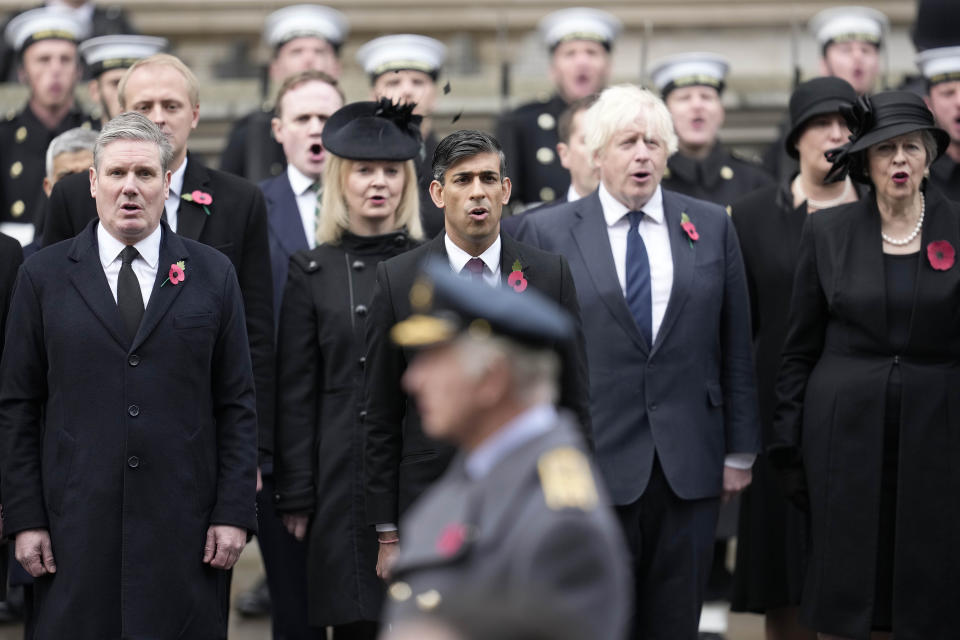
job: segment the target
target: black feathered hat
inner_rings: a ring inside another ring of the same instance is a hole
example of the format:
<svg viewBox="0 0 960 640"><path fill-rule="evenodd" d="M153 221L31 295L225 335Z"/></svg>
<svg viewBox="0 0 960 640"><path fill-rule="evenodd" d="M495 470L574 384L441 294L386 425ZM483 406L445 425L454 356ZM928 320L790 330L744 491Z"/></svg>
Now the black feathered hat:
<svg viewBox="0 0 960 640"><path fill-rule="evenodd" d="M401 161L411 159L418 155L421 147L420 116L413 114L414 104L395 104L385 98L377 102L357 102L346 105L334 113L325 124L322 135L323 146L329 152L340 157L353 160Z"/></svg>

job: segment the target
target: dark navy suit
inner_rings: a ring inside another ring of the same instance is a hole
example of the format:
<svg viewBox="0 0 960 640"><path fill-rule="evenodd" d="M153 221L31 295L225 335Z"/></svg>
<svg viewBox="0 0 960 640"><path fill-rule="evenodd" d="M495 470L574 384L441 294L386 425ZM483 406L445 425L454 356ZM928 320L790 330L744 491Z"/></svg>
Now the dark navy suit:
<svg viewBox="0 0 960 640"><path fill-rule="evenodd" d="M310 249L304 229L297 202L286 172L280 175L263 181L259 185L266 201L268 228L268 238L273 286L273 303L275 327L279 321L280 305L287 278L290 257L297 252Z"/></svg>
<svg viewBox="0 0 960 640"><path fill-rule="evenodd" d="M652 347L646 343L628 307L619 282L598 191L578 201L523 216L517 236L522 241L566 257L573 274L583 320L589 369L591 409L598 465L617 508L661 513L655 532L643 529L625 532L634 553L638 584L637 638L695 638L721 491L725 454L758 452L760 442L752 359L748 296L743 264L734 227L721 207L664 190L663 203L673 262L673 281L668 305ZM681 214L687 213L699 233L699 241L691 242L681 227Z"/></svg>

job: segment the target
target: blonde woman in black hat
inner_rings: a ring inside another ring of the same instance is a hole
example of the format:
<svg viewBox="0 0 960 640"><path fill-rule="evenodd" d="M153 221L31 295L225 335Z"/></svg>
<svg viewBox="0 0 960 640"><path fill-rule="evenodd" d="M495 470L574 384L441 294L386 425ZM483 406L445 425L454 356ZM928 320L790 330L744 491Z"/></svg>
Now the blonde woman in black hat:
<svg viewBox="0 0 960 640"><path fill-rule="evenodd" d="M275 453L276 505L290 534L307 541L308 608L311 627L333 626L336 640L376 638L384 586L375 573L379 547L375 532L366 524L362 485L363 419L361 390L364 374L365 320L379 262L410 249L421 237L416 171L413 160L420 148L418 117L411 114L413 105L397 107L387 101L351 103L333 114L324 127L323 144L328 156L324 170L322 209L317 248L293 255L281 310L278 339L278 406Z"/></svg>
<svg viewBox="0 0 960 640"><path fill-rule="evenodd" d="M801 621L825 638L885 638L937 640L956 637L954 611L960 587L960 517L955 506L960 480L960 276L955 254L960 243L960 208L925 183L925 172L950 141L919 97L909 92L891 91L860 99L853 108L842 110L851 134L849 143L831 152L833 180L847 175L871 188L863 200L808 216L801 241L788 328L777 385L778 400L769 452L794 500L809 507L811 542L801 604Z"/></svg>
<svg viewBox="0 0 960 640"><path fill-rule="evenodd" d="M790 98L790 126L784 150L800 167L796 175L755 191L734 202L731 211L742 249L750 293L759 404L765 443L769 443L776 404L775 382L787 325L792 282L799 251L801 232L809 213L858 200L858 191L850 181L828 184L824 182L832 166L824 154L847 140L849 132L839 108L852 106L858 97L850 84L838 78L828 77L812 79L798 86ZM742 495L738 532L737 558L731 609L766 615L767 640L807 640L815 634L797 623L806 541L806 515L786 500L767 456L760 455L754 467L754 482Z"/></svg>

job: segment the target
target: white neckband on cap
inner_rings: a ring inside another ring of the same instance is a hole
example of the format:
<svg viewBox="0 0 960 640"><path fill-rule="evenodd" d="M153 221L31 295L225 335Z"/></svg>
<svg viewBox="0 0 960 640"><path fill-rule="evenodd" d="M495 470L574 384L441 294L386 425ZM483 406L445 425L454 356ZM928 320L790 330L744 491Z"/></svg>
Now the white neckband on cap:
<svg viewBox="0 0 960 640"><path fill-rule="evenodd" d="M561 42L573 40L590 40L605 43L612 43L622 30L622 22L615 16L604 11L588 8L576 7L553 12L549 14L540 20L538 28L544 41L548 47L552 47Z"/></svg>
<svg viewBox="0 0 960 640"><path fill-rule="evenodd" d="M122 59L144 59L165 49L169 42L164 38L149 36L125 35L109 35L93 38L85 41L79 45L79 50L88 66L107 60Z"/></svg>
<svg viewBox="0 0 960 640"><path fill-rule="evenodd" d="M22 13L16 16L8 23L4 35L6 41L15 51L20 51L29 38L41 39L50 38L59 38L75 40L81 40L89 33L90 25L84 24L76 18L70 10L60 7L40 7Z"/></svg>
<svg viewBox="0 0 960 640"><path fill-rule="evenodd" d="M344 14L334 9L319 5L292 5L273 12L266 17L264 29L264 40L271 46L277 46L297 37L319 37L337 46L344 41L349 31L349 23Z"/></svg>
<svg viewBox="0 0 960 640"><path fill-rule="evenodd" d="M388 71L410 69L430 74L436 72L441 68L446 57L446 46L439 41L425 36L413 34L397 34L377 38L366 43L357 51L356 58L367 74L376 76Z"/></svg>
<svg viewBox="0 0 960 640"><path fill-rule="evenodd" d="M718 87L723 83L729 68L729 62L724 58L716 54L695 52L668 57L654 63L651 73L651 78L654 85L661 91L671 83L681 86L700 84Z"/></svg>
<svg viewBox="0 0 960 640"><path fill-rule="evenodd" d="M889 24L887 17L879 11L865 7L835 7L820 12L812 17L810 24L810 30L821 45L837 40L860 40L877 44L881 42L884 30Z"/></svg>
<svg viewBox="0 0 960 640"><path fill-rule="evenodd" d="M916 61L924 77L933 82L939 81L960 79L960 46L952 46L925 50L918 54Z"/></svg>

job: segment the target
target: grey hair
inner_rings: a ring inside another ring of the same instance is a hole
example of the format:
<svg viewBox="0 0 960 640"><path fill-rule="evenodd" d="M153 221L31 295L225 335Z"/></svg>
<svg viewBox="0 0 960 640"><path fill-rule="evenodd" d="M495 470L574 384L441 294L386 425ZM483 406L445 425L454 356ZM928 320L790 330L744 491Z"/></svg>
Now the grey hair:
<svg viewBox="0 0 960 640"><path fill-rule="evenodd" d="M457 338L456 343L460 351L462 364L468 376L475 378L482 377L497 358L505 358L511 372L511 388L515 399L521 404L527 406L542 403L555 403L559 397L560 358L555 351L544 348L533 348L499 336L475 337L466 333Z"/></svg>
<svg viewBox="0 0 960 640"><path fill-rule="evenodd" d="M458 130L442 139L435 150L432 165L432 171L433 179L443 184L447 170L462 160L486 153L494 153L498 154L500 165L500 177L502 182L506 177L506 162L505 155L500 144L495 137L487 133L476 130Z"/></svg>
<svg viewBox="0 0 960 640"><path fill-rule="evenodd" d="M159 152L162 171L167 172L173 156L173 150L170 143L158 126L145 116L136 112L125 112L110 120L103 128L97 138L94 148L94 166L98 169L100 160L106 146L114 142L125 140L147 142L156 144Z"/></svg>
<svg viewBox="0 0 960 640"><path fill-rule="evenodd" d="M926 167L929 168L932 163L937 159L938 151L938 146L935 138L929 129L924 129L922 132L922 141L926 154Z"/></svg>
<svg viewBox="0 0 960 640"><path fill-rule="evenodd" d="M52 179L54 171L54 160L60 155L66 153L74 153L82 151L88 151L93 152L98 136L98 132L89 129L77 127L66 131L53 139L48 146L45 159L46 176Z"/></svg>

